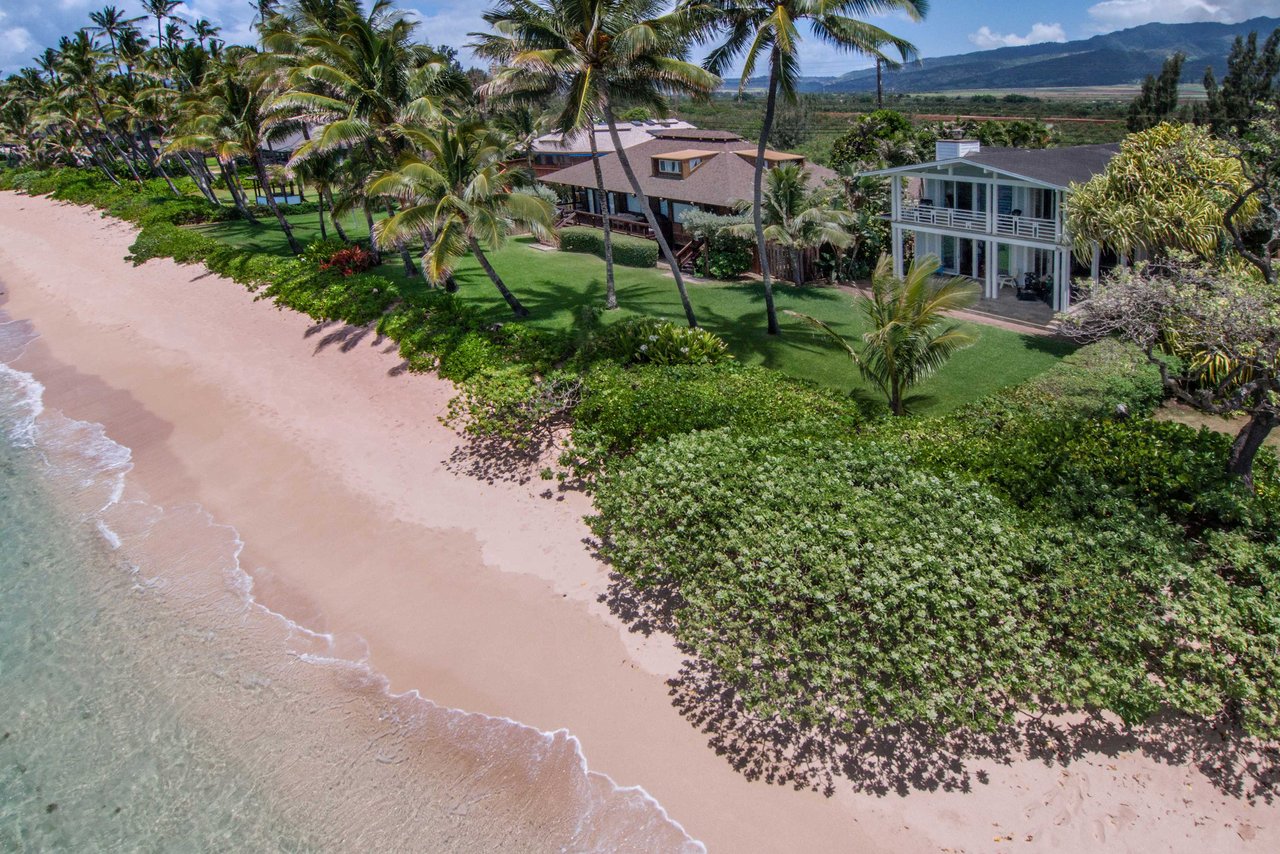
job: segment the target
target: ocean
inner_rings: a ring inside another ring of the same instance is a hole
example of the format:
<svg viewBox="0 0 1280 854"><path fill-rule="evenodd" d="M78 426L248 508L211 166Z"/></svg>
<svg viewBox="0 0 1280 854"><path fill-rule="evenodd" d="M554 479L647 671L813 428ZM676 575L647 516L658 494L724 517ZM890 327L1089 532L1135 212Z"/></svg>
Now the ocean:
<svg viewBox="0 0 1280 854"><path fill-rule="evenodd" d="M196 506L161 508L150 503L129 480L130 454L96 426L45 409L38 379L9 366L35 334L28 324L0 317L0 851L703 851L649 794L589 769L578 741L566 731L543 732L516 722L442 707L417 694L393 695L356 649L337 649L332 638L309 631L254 602L251 579L239 567L239 536Z"/></svg>

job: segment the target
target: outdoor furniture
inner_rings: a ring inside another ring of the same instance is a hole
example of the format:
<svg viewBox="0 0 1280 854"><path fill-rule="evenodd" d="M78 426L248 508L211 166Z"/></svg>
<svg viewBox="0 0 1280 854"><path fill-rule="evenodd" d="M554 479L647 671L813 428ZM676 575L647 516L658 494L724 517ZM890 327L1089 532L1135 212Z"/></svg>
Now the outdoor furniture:
<svg viewBox="0 0 1280 854"><path fill-rule="evenodd" d="M998 277L999 289L1002 290L1007 287L1018 288L1018 275L1002 274Z"/></svg>

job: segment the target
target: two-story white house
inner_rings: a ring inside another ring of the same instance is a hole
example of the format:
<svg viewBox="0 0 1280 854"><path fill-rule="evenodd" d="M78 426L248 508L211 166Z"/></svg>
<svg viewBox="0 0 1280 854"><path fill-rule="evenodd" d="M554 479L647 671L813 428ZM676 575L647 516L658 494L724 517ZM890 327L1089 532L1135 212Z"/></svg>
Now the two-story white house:
<svg viewBox="0 0 1280 854"><path fill-rule="evenodd" d="M895 275L904 273L906 244L911 237L916 257L933 254L941 260L941 273L969 277L983 284L983 299L996 301L1005 287L1042 297L1055 311L1064 311L1071 305L1072 251L1065 225L1068 185L1084 182L1102 171L1119 149L1119 144L1089 145L1047 149L985 148L971 140L938 140L934 161L864 173L892 178L890 220ZM1097 278L1102 258L1095 250L1090 266L1078 272Z"/></svg>

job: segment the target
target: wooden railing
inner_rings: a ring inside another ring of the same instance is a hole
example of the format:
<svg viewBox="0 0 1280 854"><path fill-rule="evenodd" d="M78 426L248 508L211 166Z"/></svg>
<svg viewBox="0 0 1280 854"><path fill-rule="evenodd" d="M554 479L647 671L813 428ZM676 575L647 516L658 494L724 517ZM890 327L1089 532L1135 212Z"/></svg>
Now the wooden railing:
<svg viewBox="0 0 1280 854"><path fill-rule="evenodd" d="M609 216L610 225L612 232L651 239L655 238L653 232L645 222L617 216ZM585 211L577 210L568 214L557 223L557 227L563 227L569 225L575 225L599 228L603 228L604 224L602 215Z"/></svg>

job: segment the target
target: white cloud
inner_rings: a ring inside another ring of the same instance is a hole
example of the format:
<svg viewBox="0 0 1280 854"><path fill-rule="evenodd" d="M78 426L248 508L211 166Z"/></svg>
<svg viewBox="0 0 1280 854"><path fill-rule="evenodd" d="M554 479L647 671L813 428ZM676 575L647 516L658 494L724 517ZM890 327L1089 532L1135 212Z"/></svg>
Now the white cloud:
<svg viewBox="0 0 1280 854"><path fill-rule="evenodd" d="M977 31L968 36L969 41L981 50L1050 42L1065 42L1067 38L1063 27L1057 23L1045 24L1040 22L1033 24L1026 36L1013 33L1001 34L993 31L987 26L983 26Z"/></svg>
<svg viewBox="0 0 1280 854"><path fill-rule="evenodd" d="M6 64L12 61L25 59L34 45L34 41L30 33L25 27L18 26L0 30L0 64Z"/></svg>
<svg viewBox="0 0 1280 854"><path fill-rule="evenodd" d="M1259 16L1280 14L1280 2L1273 0L1261 2L1257 0L1104 0L1088 8L1088 15L1104 30L1119 29L1151 22L1179 23L1208 21L1232 23Z"/></svg>

